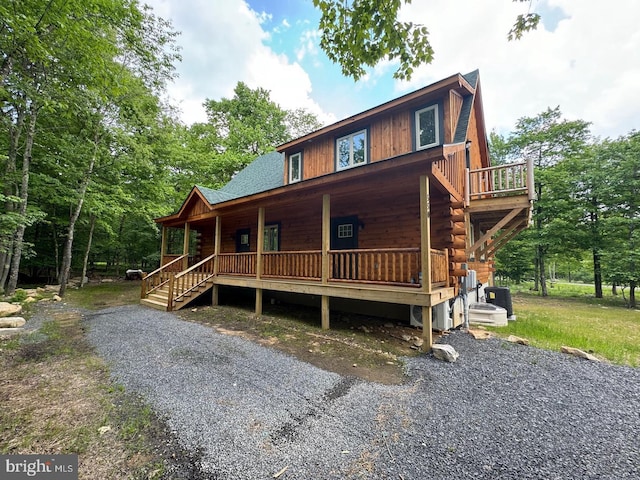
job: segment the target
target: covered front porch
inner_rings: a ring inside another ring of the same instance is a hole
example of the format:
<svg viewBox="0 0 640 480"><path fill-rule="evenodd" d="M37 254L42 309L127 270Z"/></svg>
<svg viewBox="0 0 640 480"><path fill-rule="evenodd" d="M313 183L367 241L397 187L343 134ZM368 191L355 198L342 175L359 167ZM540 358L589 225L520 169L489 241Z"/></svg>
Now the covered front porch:
<svg viewBox="0 0 640 480"><path fill-rule="evenodd" d="M389 181L381 176L373 176L356 191L348 181L339 186L334 180L328 194L310 189L303 194L272 195L268 202L257 201L219 207L196 215L198 201L185 209L192 212L163 222L162 267L146 277L142 284L142 303L169 311L179 309L201 294L211 290L213 303L218 304L219 286L225 285L254 289L256 293L255 314L262 314L263 292L272 291L319 296L321 300L321 328L329 329L330 298L353 299L423 307L423 317L428 323L423 330L426 344L431 345L431 308L454 297L457 291L452 284L448 249L433 245L430 220L430 178L423 175L410 177L414 188L407 188L407 181ZM169 229L179 227L182 234L182 253L169 248ZM363 199L362 190L366 186L373 194L367 199Z"/></svg>

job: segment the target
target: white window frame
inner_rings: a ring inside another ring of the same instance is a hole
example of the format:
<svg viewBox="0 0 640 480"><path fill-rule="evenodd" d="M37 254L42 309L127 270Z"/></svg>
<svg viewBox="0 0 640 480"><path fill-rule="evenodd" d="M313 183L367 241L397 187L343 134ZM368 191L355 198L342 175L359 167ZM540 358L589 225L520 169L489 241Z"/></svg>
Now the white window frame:
<svg viewBox="0 0 640 480"><path fill-rule="evenodd" d="M289 156L289 183L295 183L301 181L302 177L302 153L298 152ZM293 177L293 165L294 161L298 161L298 177L296 178Z"/></svg>
<svg viewBox="0 0 640 480"><path fill-rule="evenodd" d="M335 145L336 153L336 170L338 171L356 167L367 164L368 162L368 139L367 130L363 129L341 137L336 139ZM360 135L360 134L364 134L364 160L358 163L354 163L353 141L353 137ZM346 139L349 139L349 164L346 166L340 166L340 158L339 145L341 141Z"/></svg>
<svg viewBox="0 0 640 480"><path fill-rule="evenodd" d="M439 105L435 104L416 111L414 116L415 130L415 140L416 150L420 150L430 148L436 146L440 144L439 121L439 113L438 106ZM435 118L435 141L429 144L425 145L420 145L420 114L428 111L433 109Z"/></svg>
<svg viewBox="0 0 640 480"><path fill-rule="evenodd" d="M337 225L337 236L339 239L346 238L353 238L353 224L351 223L347 223L345 224L341 224Z"/></svg>

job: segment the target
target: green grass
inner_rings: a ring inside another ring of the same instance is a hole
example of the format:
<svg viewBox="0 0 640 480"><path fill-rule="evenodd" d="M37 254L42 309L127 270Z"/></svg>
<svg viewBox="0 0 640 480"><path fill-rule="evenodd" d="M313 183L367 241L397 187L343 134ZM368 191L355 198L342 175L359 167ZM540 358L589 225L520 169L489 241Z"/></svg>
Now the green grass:
<svg viewBox="0 0 640 480"><path fill-rule="evenodd" d="M532 346L557 351L564 345L581 349L614 363L636 367L640 366L640 311L626 308L623 300L607 291L604 299L595 299L592 286L569 284L556 284L553 289L549 289L550 296L546 298L522 289L513 292L514 312L518 319L507 326L490 329L500 336L514 335L528 339Z"/></svg>
<svg viewBox="0 0 640 480"><path fill-rule="evenodd" d="M77 307L89 309L101 309L113 306L135 304L140 301L140 283L131 281L122 281L118 282L96 284L90 284L80 289L70 289L66 291L65 300Z"/></svg>

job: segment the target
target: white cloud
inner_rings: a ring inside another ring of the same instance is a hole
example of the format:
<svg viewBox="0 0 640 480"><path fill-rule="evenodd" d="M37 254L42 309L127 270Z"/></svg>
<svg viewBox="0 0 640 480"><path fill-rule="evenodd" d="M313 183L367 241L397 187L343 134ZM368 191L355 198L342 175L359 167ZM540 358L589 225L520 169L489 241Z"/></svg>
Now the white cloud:
<svg viewBox="0 0 640 480"><path fill-rule="evenodd" d="M403 17L427 25L436 54L433 64L419 68L411 83L397 83L398 93L420 87L456 72L465 73L476 68L480 68L487 125L500 131L512 129L518 117L533 116L549 107L559 106L566 118L593 121L593 133L603 136L624 134L633 128L640 128L640 94L637 87L640 76L640 36L636 22L640 15L640 3L635 0L620 0L608 8L596 1L550 0L545 7L560 8L568 18L562 18L551 33L541 25L538 30L527 34L520 41L508 42L506 36L518 13L526 13L526 6L504 0L452 2L445 0L432 0L428 2L415 2L402 10Z"/></svg>
<svg viewBox="0 0 640 480"><path fill-rule="evenodd" d="M206 116L202 103L208 98L217 100L223 97L231 97L238 81L243 81L253 88L262 87L271 91L271 97L284 108L303 107L313 112L323 121L332 121L333 117L325 112L310 96L312 88L310 78L298 63L291 63L286 56L276 54L264 43L270 36L263 28L263 23L273 18L267 13L257 13L248 6L244 0L226 0L222 2L212 2L204 0L146 0L158 15L171 20L175 29L183 32L177 41L182 47L183 62L177 66L179 77L169 89L169 93L182 111L182 119L187 123L206 121ZM281 25L286 28L289 24L285 20Z"/></svg>
<svg viewBox="0 0 640 480"><path fill-rule="evenodd" d="M558 104L566 118L592 121L594 133L601 136L617 136L640 128L640 31L636 24L640 14L640 3L636 0L618 0L610 5L594 0L536 0L532 5L548 16L545 24L518 41L507 42L507 34L518 14L527 12L528 4L506 0L428 0L405 5L401 12L402 19L427 25L435 52L433 64L418 68L411 82L396 82L394 91L390 87L395 65L385 61L369 71L365 78L358 82L339 76L339 67L331 65L319 48L316 25L309 15L280 8L264 14L252 10L244 0L209 1L205 0L151 0L152 5L162 17L172 19L177 29L183 32L179 40L184 61L179 67L181 77L171 89L171 94L180 101L186 122L205 120L204 109L199 105L207 98L218 99L231 96L237 81L244 81L253 88L260 86L271 90L273 99L284 108L307 107L325 122L334 121L335 117L323 111L329 108L341 115L350 115L458 72L464 73L480 68L487 127L505 133L510 131L519 117L535 115ZM266 29L271 24L273 39ZM289 57L281 55L281 51L289 51Z"/></svg>

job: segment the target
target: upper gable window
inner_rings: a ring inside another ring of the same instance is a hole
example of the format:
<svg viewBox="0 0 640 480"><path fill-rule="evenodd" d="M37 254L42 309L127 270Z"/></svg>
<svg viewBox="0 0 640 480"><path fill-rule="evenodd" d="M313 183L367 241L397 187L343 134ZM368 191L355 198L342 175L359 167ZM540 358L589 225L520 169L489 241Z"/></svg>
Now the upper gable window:
<svg viewBox="0 0 640 480"><path fill-rule="evenodd" d="M361 130L352 134L336 139L337 165L337 170L341 170L361 165L367 163L368 156L367 145L367 130Z"/></svg>
<svg viewBox="0 0 640 480"><path fill-rule="evenodd" d="M298 182L302 179L302 153L296 153L289 156L289 183L293 183Z"/></svg>
<svg viewBox="0 0 640 480"><path fill-rule="evenodd" d="M438 105L436 104L422 109L415 112L415 140L416 150L424 149L435 146L439 144L439 128Z"/></svg>

